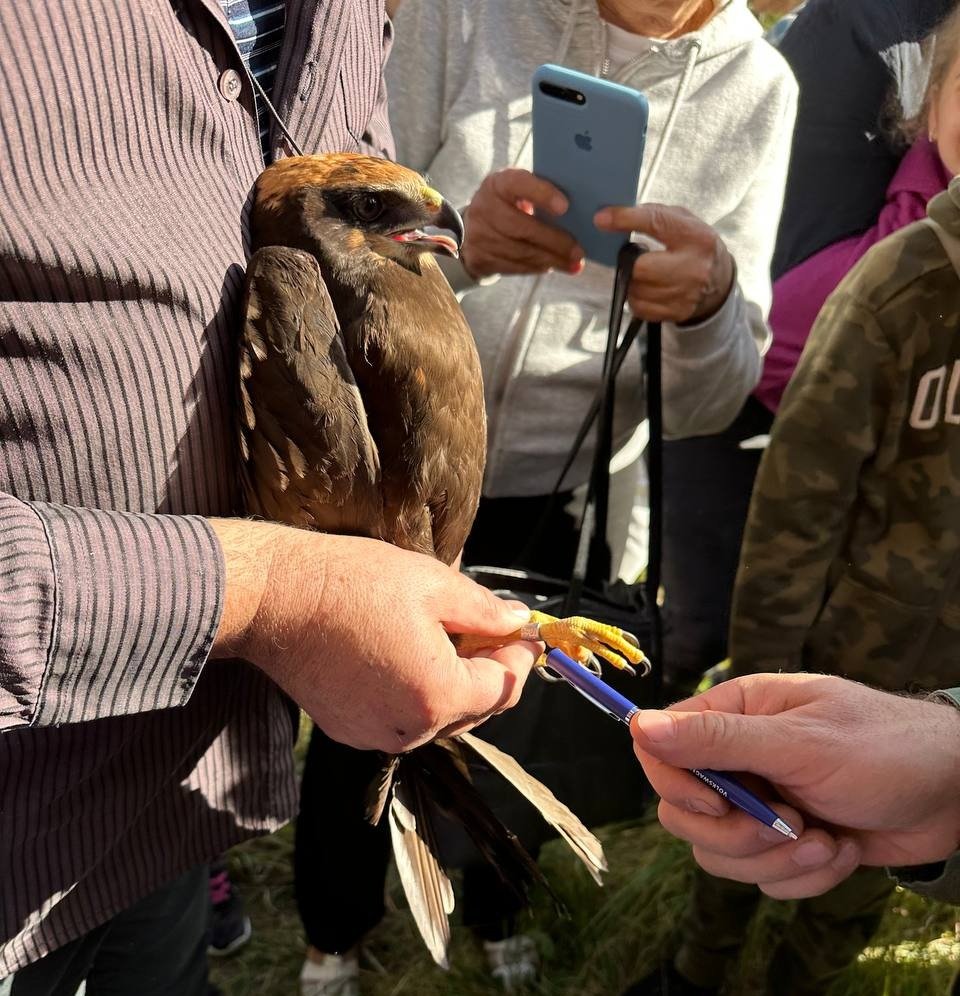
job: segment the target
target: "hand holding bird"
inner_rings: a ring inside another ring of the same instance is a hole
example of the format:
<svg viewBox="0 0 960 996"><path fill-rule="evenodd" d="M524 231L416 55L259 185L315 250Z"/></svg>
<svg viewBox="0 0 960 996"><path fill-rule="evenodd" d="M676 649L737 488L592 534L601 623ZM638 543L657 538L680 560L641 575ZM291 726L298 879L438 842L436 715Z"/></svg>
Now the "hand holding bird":
<svg viewBox="0 0 960 996"><path fill-rule="evenodd" d="M267 523L211 519L224 551L226 566L226 605L212 656L238 657L258 665L332 738L359 749L400 752L472 726L516 703L541 645L509 639L527 615L438 561L367 539L312 533ZM447 634L462 634L475 641L470 652L457 650Z"/></svg>

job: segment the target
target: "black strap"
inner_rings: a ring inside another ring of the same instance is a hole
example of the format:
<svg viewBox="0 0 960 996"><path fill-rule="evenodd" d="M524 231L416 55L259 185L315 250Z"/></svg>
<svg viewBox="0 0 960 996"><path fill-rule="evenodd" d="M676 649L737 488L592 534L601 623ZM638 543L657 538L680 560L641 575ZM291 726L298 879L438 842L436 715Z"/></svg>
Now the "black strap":
<svg viewBox="0 0 960 996"><path fill-rule="evenodd" d="M611 555L607 538L610 481L609 468L612 456L616 377L631 347L638 337L642 322L634 317L621 336L625 305L634 263L646 249L634 243L626 243L621 249L618 258L600 388L576 435L540 523L531 536L529 549L537 541L552 510L551 503L562 490L564 480L595 423L597 427L597 442L580 524L578 546L570 582L561 612L565 616L576 614L584 587L589 584L601 591L611 572ZM649 321L646 325L646 348L644 355L649 434L647 453L649 500L649 555L644 590L651 631L651 644L647 651L653 665L651 678L654 702L660 703L662 694L663 656L662 623L658 604L662 554L662 427L661 324Z"/></svg>
<svg viewBox="0 0 960 996"><path fill-rule="evenodd" d="M612 455L616 376L641 327L639 319L632 319L621 337L625 304L634 263L644 249L633 243L626 243L619 252L600 389L578 433L555 489L556 494L595 420L597 424L597 441L580 528L578 549L564 610L565 615L575 613L583 588L588 582L601 588L610 575L611 556L606 536L608 516L610 480L609 468ZM661 323L647 323L647 346L644 356L649 433L648 449L648 469L650 502L649 551L645 592L651 626L650 656L654 663L657 683L662 673L662 630L657 598L660 582L662 547L662 430Z"/></svg>
<svg viewBox="0 0 960 996"><path fill-rule="evenodd" d="M579 539L569 587L562 613L567 616L576 614L583 588L587 582L600 591L611 574L611 554L607 537L609 494L609 467L612 456L613 414L615 402L616 355L633 264L640 251L639 247L627 242L619 251L600 384L596 398L578 433L554 492L558 492L565 474L596 419L597 424L596 445L579 528ZM627 329L627 336L636 333L634 320Z"/></svg>
<svg viewBox="0 0 960 996"><path fill-rule="evenodd" d="M647 323L647 345L645 357L646 387L649 433L647 455L649 517L648 560L644 591L651 632L651 645L647 652L653 666L650 676L654 705L663 706L664 655L662 621L659 606L659 592L661 580L663 529L663 408L661 372L661 349L662 329L660 323Z"/></svg>

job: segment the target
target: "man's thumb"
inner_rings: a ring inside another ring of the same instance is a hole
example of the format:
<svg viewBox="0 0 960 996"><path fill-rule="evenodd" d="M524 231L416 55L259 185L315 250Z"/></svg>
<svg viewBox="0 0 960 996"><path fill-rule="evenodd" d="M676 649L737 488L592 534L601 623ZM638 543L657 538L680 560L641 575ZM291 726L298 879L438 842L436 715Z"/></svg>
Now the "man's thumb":
<svg viewBox="0 0 960 996"><path fill-rule="evenodd" d="M501 599L485 588L461 574L449 590L441 621L449 632L491 637L504 637L519 630L530 619L530 611L520 603ZM480 646L490 646L481 642Z"/></svg>
<svg viewBox="0 0 960 996"><path fill-rule="evenodd" d="M685 712L643 710L634 718L631 727L636 744L644 751L676 767L697 768L701 767L732 771L751 771L764 775L781 755L781 736L777 735L773 718L768 716L751 716L713 711Z"/></svg>

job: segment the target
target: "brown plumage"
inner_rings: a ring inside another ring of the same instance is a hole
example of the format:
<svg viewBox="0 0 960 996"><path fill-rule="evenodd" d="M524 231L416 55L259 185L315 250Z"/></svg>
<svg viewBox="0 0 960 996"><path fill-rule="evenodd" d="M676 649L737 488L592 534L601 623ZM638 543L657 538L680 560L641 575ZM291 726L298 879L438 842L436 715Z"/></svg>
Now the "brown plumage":
<svg viewBox="0 0 960 996"><path fill-rule="evenodd" d="M254 254L248 267L240 348L240 437L242 472L248 511L276 521L325 531L369 536L452 563L460 553L475 516L483 473L486 435L481 371L472 335L434 254L456 254L464 231L458 213L415 172L385 161L345 154L284 159L270 167L259 177L252 216ZM473 789L458 744L443 740L390 761L373 793L374 819L388 813L397 862L412 911L435 959L444 962L453 890L437 859L428 802L461 819L480 849L519 890L540 877L537 867ZM567 837L595 876L605 864L597 841L548 791L497 750L471 742L474 751L505 774Z"/></svg>
<svg viewBox="0 0 960 996"><path fill-rule="evenodd" d="M241 439L248 510L275 520L330 531L370 536L452 563L461 550L477 510L485 455L485 425L482 380L474 341L457 302L437 264L432 251L449 251L463 234L458 215L414 172L380 160L343 155L287 158L266 170L259 181L252 222L255 253L248 269L246 319L241 344ZM398 240L395 236L422 230L429 227L425 238ZM452 228L453 236L431 236L429 226Z"/></svg>

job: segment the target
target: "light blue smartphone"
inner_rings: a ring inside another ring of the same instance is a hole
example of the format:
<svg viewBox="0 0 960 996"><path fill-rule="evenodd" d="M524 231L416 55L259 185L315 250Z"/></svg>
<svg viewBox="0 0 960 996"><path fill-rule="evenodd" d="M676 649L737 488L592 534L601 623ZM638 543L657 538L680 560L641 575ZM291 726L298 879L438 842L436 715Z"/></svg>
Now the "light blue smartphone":
<svg viewBox="0 0 960 996"><path fill-rule="evenodd" d="M538 215L543 220L570 233L580 243L589 259L611 266L616 264L617 254L627 234L602 232L593 225L593 215L604 206L635 205L650 110L645 96L634 89L549 63L539 67L532 77L534 174L553 182L568 198L570 207L564 216Z"/></svg>

